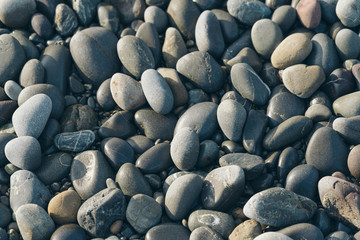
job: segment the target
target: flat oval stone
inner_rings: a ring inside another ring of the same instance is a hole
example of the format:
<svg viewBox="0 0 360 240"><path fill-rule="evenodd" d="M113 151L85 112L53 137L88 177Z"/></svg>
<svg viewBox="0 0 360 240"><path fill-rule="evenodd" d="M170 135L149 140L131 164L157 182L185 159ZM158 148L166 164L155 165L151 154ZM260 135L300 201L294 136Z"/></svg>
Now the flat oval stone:
<svg viewBox="0 0 360 240"><path fill-rule="evenodd" d="M53 105L51 99L45 94L37 94L24 102L14 113L12 117L12 121L15 131L18 136L31 136L35 138L39 137L45 127L51 113Z"/></svg>
<svg viewBox="0 0 360 240"><path fill-rule="evenodd" d="M37 13L33 15L31 19L31 25L35 33L39 35L41 37L45 39L49 39L53 34L53 30L50 22L46 17L46 16L40 13Z"/></svg>
<svg viewBox="0 0 360 240"><path fill-rule="evenodd" d="M175 180L170 186L166 193L165 198L165 210L167 215L171 220L176 221L183 219L190 211L193 205L199 198L203 182L202 178L198 175L191 173L180 177Z"/></svg>
<svg viewBox="0 0 360 240"><path fill-rule="evenodd" d="M4 150L6 156L9 161L17 167L23 169L32 171L40 167L41 163L41 149L40 144L34 137L28 136L20 136L20 137L13 139L7 143Z"/></svg>
<svg viewBox="0 0 360 240"><path fill-rule="evenodd" d="M236 63L231 69L231 81L236 90L245 98L248 99L257 105L264 105L268 100L270 96L271 92L269 88L261 79L255 72L251 67L251 66L245 63Z"/></svg>
<svg viewBox="0 0 360 240"><path fill-rule="evenodd" d="M77 213L80 207L81 203L81 199L77 192L73 190L67 190L65 191L60 193L53 197L50 201L47 209L50 216L54 221L56 224L61 225L71 223L76 223L76 221Z"/></svg>
<svg viewBox="0 0 360 240"><path fill-rule="evenodd" d="M299 154L298 154L296 149L292 147L286 147L281 153L278 160L277 173L277 178L281 181L279 182L284 182L287 175L298 163L299 161Z"/></svg>
<svg viewBox="0 0 360 240"><path fill-rule="evenodd" d="M143 135L134 135L126 140L131 146L137 154L141 154L143 153L149 149L154 146L154 142L145 136Z"/></svg>
<svg viewBox="0 0 360 240"><path fill-rule="evenodd" d="M165 140L171 140L173 137L174 130L177 123L177 119L175 115L171 114L166 115L162 115L150 109L141 109L135 113L134 117L136 123L145 135L152 140L162 139Z"/></svg>
<svg viewBox="0 0 360 240"><path fill-rule="evenodd" d="M121 62L128 72L129 72L137 79L139 79L144 71L148 69L151 69L155 67L155 61L153 55L151 51L144 41L137 37L128 35L128 36L121 37L117 44L117 50L118 56Z"/></svg>
<svg viewBox="0 0 360 240"><path fill-rule="evenodd" d="M0 21L9 27L14 28L20 28L25 26L29 24L30 22L31 16L35 13L36 9L36 4L34 0L30 0L20 1L22 0L10 1L6 0L2 2L1 1L0 10Z"/></svg>
<svg viewBox="0 0 360 240"><path fill-rule="evenodd" d="M265 58L270 59L271 55L275 49L280 43L283 39L283 35L281 30L279 26L274 22L268 19L261 19L256 22L253 26L251 30L251 39L255 49L257 53L264 57Z"/></svg>
<svg viewBox="0 0 360 240"><path fill-rule="evenodd" d="M38 205L43 208L47 208L46 207L51 197L50 191L48 189L38 178L35 174L27 170L19 170L11 175L10 180L10 204L11 208L15 213L19 207L25 204L33 203Z"/></svg>
<svg viewBox="0 0 360 240"><path fill-rule="evenodd" d="M176 70L181 74L186 77L189 81L200 88L206 92L211 93L217 91L222 87L224 83L224 79L222 70L220 66L212 56L207 52L194 51L185 55L179 59L176 65Z"/></svg>
<svg viewBox="0 0 360 240"><path fill-rule="evenodd" d="M240 167L244 170L246 179L249 180L253 180L257 178L258 176L262 174L265 167L265 163L263 159L259 156L246 153L230 153L223 156L219 159L219 165L222 167L227 166L236 165Z"/></svg>
<svg viewBox="0 0 360 240"><path fill-rule="evenodd" d="M96 99L98 103L103 109L107 111L111 110L115 108L116 104L113 98L111 93L110 86L111 79L110 78L106 80L99 86L99 87L96 93Z"/></svg>
<svg viewBox="0 0 360 240"><path fill-rule="evenodd" d="M5 155L5 147L8 142L17 137L15 136L17 135L10 133L0 133L0 167L1 167L5 166L8 162L8 160Z"/></svg>
<svg viewBox="0 0 360 240"><path fill-rule="evenodd" d="M126 219L130 224L138 233L143 234L149 229L159 223L162 215L162 209L159 203L156 202L153 198L143 194L138 194L130 198L126 211Z"/></svg>
<svg viewBox="0 0 360 240"><path fill-rule="evenodd" d="M92 236L101 237L105 237L109 235L111 226L116 220L125 220L126 202L124 195L120 189L116 188L106 188L94 195L88 199L81 205L77 214L77 220L80 226L88 232Z"/></svg>
<svg viewBox="0 0 360 240"><path fill-rule="evenodd" d="M267 232L263 233L255 238L253 239L256 240L266 240L270 239L275 240L293 240L293 239L284 234L276 232Z"/></svg>
<svg viewBox="0 0 360 240"><path fill-rule="evenodd" d="M74 239L83 240L87 239L87 237L84 230L78 225L76 224L67 224L58 228L51 236L50 240L69 240Z"/></svg>
<svg viewBox="0 0 360 240"><path fill-rule="evenodd" d="M129 162L134 163L135 161L135 155L134 151L130 145L124 140L119 138L113 137L112 138L108 138L104 139L101 143L101 149L109 161L108 161L112 168L116 171L120 168L123 163Z"/></svg>
<svg viewBox="0 0 360 240"><path fill-rule="evenodd" d="M293 168L287 175L285 188L295 193L311 199L314 199L316 195L316 183L318 182L319 178L319 172L314 166L306 164L302 164L304 165L299 165Z"/></svg>
<svg viewBox="0 0 360 240"><path fill-rule="evenodd" d="M295 9L289 5L282 5L284 6L280 6L274 10L271 20L279 26L284 33L288 31L292 26L297 18L297 14Z"/></svg>
<svg viewBox="0 0 360 240"><path fill-rule="evenodd" d="M126 111L121 111L117 112L113 115L101 125L98 132L100 137L104 138L111 137L116 137L124 139L134 135L136 133L136 129L134 124L133 123L134 117L133 113Z"/></svg>
<svg viewBox="0 0 360 240"><path fill-rule="evenodd" d="M174 135L182 128L189 127L195 130L199 137L200 141L204 140L210 137L215 131L218 125L216 120L217 104L210 102L202 102L195 105L186 110L184 114L180 117L177 123L174 131Z"/></svg>
<svg viewBox="0 0 360 240"><path fill-rule="evenodd" d="M325 176L318 181L319 196L322 204L328 214L336 219L359 228L360 224L360 213L358 205L358 201L360 192L359 186L339 178L329 176Z"/></svg>
<svg viewBox="0 0 360 240"><path fill-rule="evenodd" d="M49 97L50 97L52 104L52 108L51 112L50 117L51 118L59 119L62 115L64 110L65 102L64 97L60 91L56 86L49 84L35 84L24 88L20 93L18 97L18 102L19 106L20 106L33 96L41 93L45 94Z"/></svg>
<svg viewBox="0 0 360 240"><path fill-rule="evenodd" d="M71 1L71 5L73 9L76 13L78 17L80 23L85 26L88 26L95 16L96 12L96 7L100 0L93 0L89 1L81 0L77 0L75 1Z"/></svg>
<svg viewBox="0 0 360 240"><path fill-rule="evenodd" d="M301 98L307 98L311 96L325 81L325 74L322 68L316 65L308 66L304 64L296 64L285 69L282 75L282 79L285 86L290 92Z"/></svg>
<svg viewBox="0 0 360 240"><path fill-rule="evenodd" d="M92 27L76 33L71 39L70 48L71 55L77 67L82 78L87 82L98 86L106 79L111 77L112 75L120 70L120 64L116 52L117 37L110 31L101 27Z"/></svg>
<svg viewBox="0 0 360 240"><path fill-rule="evenodd" d="M30 59L30 60L26 62L22 69L20 73L19 80L20 85L23 87L27 87L36 84L42 83L44 82L45 72L44 66L42 64L38 59Z"/></svg>
<svg viewBox="0 0 360 240"><path fill-rule="evenodd" d="M169 223L164 223L166 224L161 224L156 226L152 228L147 232L145 236L145 240L152 240L165 239L170 240L185 239L189 239L190 235L190 231L186 228L179 224Z"/></svg>
<svg viewBox="0 0 360 240"><path fill-rule="evenodd" d="M18 98L18 96L22 89L18 83L12 80L9 80L5 82L4 86L4 90L7 95L11 100L15 100L15 102Z"/></svg>
<svg viewBox="0 0 360 240"><path fill-rule="evenodd" d="M292 65L300 63L308 57L312 50L312 46L311 41L309 35L302 33L294 33L285 38L280 44L276 47L271 56L271 61L272 65L276 68L283 69Z"/></svg>
<svg viewBox="0 0 360 240"><path fill-rule="evenodd" d="M198 158L199 152L199 148L200 144L198 135L193 128L185 127L178 130L171 143L170 152L172 160L177 168L181 170L189 170L193 168L196 164Z"/></svg>
<svg viewBox="0 0 360 240"><path fill-rule="evenodd" d="M136 168L134 164L130 163L126 163L121 166L116 175L115 181L118 183L122 191L127 198L129 198L135 195L140 193L145 195L152 196L152 190L150 185L146 180L138 168Z"/></svg>
<svg viewBox="0 0 360 240"><path fill-rule="evenodd" d="M306 117L302 116L295 116L286 120L280 124L276 127L272 129L264 136L263 145L265 149L272 150L276 150L283 147L288 145L302 138L308 134L311 130L313 125L312 120Z"/></svg>
<svg viewBox="0 0 360 240"><path fill-rule="evenodd" d="M209 240L223 240L222 236L218 233L210 228L210 227L205 226L203 227L199 227L192 231L190 236L189 240L200 240L204 238L208 239Z"/></svg>
<svg viewBox="0 0 360 240"><path fill-rule="evenodd" d="M359 163L360 165L360 145L357 145L353 148L352 148L348 156L347 160L347 164L350 172L352 176L353 176L358 179L359 177L360 179Z"/></svg>
<svg viewBox="0 0 360 240"><path fill-rule="evenodd" d="M5 101L0 101L0 126L4 125L6 123L11 119L13 114L16 110L18 106L17 107L17 102L13 100L3 100Z"/></svg>
<svg viewBox="0 0 360 240"><path fill-rule="evenodd" d="M353 144L355 145L360 144L360 138L359 140L360 134L360 129L358 128L360 121L360 117L358 116L353 116L355 117L346 118L340 117L335 119L333 123L333 129L339 133L348 143Z"/></svg>
<svg viewBox="0 0 360 240"><path fill-rule="evenodd" d="M158 6L153 5L146 8L144 14L144 20L145 22L152 23L155 27L158 33L163 33L167 30L168 24L168 18L166 13L163 9Z"/></svg>
<svg viewBox="0 0 360 240"><path fill-rule="evenodd" d="M246 25L253 25L256 21L261 19L264 18L269 18L271 15L271 9L262 2L257 0L253 1L254 0L229 0L227 3L227 9L230 14L234 17L236 18L242 23Z"/></svg>
<svg viewBox="0 0 360 240"><path fill-rule="evenodd" d="M116 103L121 109L126 110L133 110L145 104L146 103L146 99L142 89L141 84L129 76L121 73L117 73L112 76L110 84L110 90L113 98Z"/></svg>
<svg viewBox="0 0 360 240"><path fill-rule="evenodd" d="M309 199L300 195L298 195L288 190L278 187L270 188L254 195L248 200L243 209L245 215L250 218L264 224L276 227L283 227L302 222L308 221L314 214L317 208L316 203ZM280 200L282 204L278 204ZM273 214L275 210L277 214Z"/></svg>
<svg viewBox="0 0 360 240"><path fill-rule="evenodd" d="M57 134L54 138L54 143L57 148L62 151L79 152L86 150L94 143L95 139L95 135L93 131L87 130L82 130L84 131L72 132L68 132Z"/></svg>
<svg viewBox="0 0 360 240"><path fill-rule="evenodd" d="M262 140L265 133L266 128L268 124L268 117L263 113L259 111L254 110L250 110L243 130L242 143L244 147L249 153L254 154L260 155L262 151Z"/></svg>
<svg viewBox="0 0 360 240"><path fill-rule="evenodd" d="M140 155L136 161L135 166L140 169L140 170L146 174L153 173L159 173L162 171L167 169L172 166L172 163L170 153L170 144L166 142L163 143L157 144L156 144Z"/></svg>
<svg viewBox="0 0 360 240"><path fill-rule="evenodd" d="M146 7L145 2L144 0L121 1L114 0L105 0L105 2L109 3L117 8L117 9L119 13L120 22L127 25L131 23L133 20L138 19L142 19L144 14L144 11Z"/></svg>
<svg viewBox="0 0 360 240"><path fill-rule="evenodd" d="M186 46L186 45L182 37L180 32L177 29L173 27L168 27L165 33L165 37L164 42L162 48L162 55L165 62L166 67L173 68L177 67L176 66L177 61L188 52Z"/></svg>
<svg viewBox="0 0 360 240"><path fill-rule="evenodd" d="M305 0L300 0L298 4L296 6L296 10L298 15L301 22L305 27L309 29L313 29L317 27L320 23L322 14L319 1Z"/></svg>
<svg viewBox="0 0 360 240"><path fill-rule="evenodd" d="M354 0L348 0L350 1L344 0L338 0L336 6L336 16L340 19L341 23L348 27L355 27L359 25L360 24L360 20L358 17L360 13L360 4L358 1Z"/></svg>
<svg viewBox="0 0 360 240"><path fill-rule="evenodd" d="M314 104L310 106L305 113L305 116L311 119L315 122L317 122L329 120L332 115L332 113L330 109L326 106L322 104Z"/></svg>
<svg viewBox="0 0 360 240"><path fill-rule="evenodd" d="M113 171L101 152L96 150L88 150L90 151L85 151L75 156L72 163L70 175L72 183L75 189L83 200L85 200L102 190L107 186L105 182L107 178L113 178L114 176Z"/></svg>
<svg viewBox="0 0 360 240"><path fill-rule="evenodd" d="M312 46L312 50L306 61L308 65L318 65L322 67L326 75L330 74L330 73L338 67L339 63L339 57L336 50L334 42L329 36L323 33L319 33L315 35L314 35L312 39L311 38Z"/></svg>
<svg viewBox="0 0 360 240"><path fill-rule="evenodd" d="M35 204L25 204L18 208L16 212L16 221L23 239L34 239L45 240L50 238L55 229L55 224L51 218L43 208Z"/></svg>
<svg viewBox="0 0 360 240"><path fill-rule="evenodd" d="M239 33L238 25L234 17L233 17L226 11L219 9L212 9L211 11L213 12L219 21L225 43L231 43L238 39Z"/></svg>
<svg viewBox="0 0 360 240"><path fill-rule="evenodd" d="M345 28L339 31L336 35L335 40L335 44L340 58L344 61L348 59L356 59L359 55L360 51L360 47L359 45L360 39L358 35L353 31L349 29Z"/></svg>
<svg viewBox="0 0 360 240"><path fill-rule="evenodd" d="M216 16L212 11L206 10L201 13L196 23L195 30L195 36L196 44L199 50L199 51L208 52L214 57L216 58L221 56L224 50L225 46L224 40L221 29L220 23Z"/></svg>
<svg viewBox="0 0 360 240"><path fill-rule="evenodd" d="M312 165L318 169L321 174L331 174L336 171L339 171L344 173L348 173L347 164L348 148L338 133L334 130L328 127L322 127L315 132L312 136L308 144L305 157L307 164Z"/></svg>
<svg viewBox="0 0 360 240"><path fill-rule="evenodd" d="M146 99L149 104L154 111L160 114L165 115L171 112L174 104L174 97L172 92L167 82L156 70L152 69L147 69L149 70L144 71L141 77L141 85Z"/></svg>
<svg viewBox="0 0 360 240"><path fill-rule="evenodd" d="M192 231L199 227L206 226L210 227L215 231L219 233L224 239L227 239L235 227L235 224L233 219L231 215L222 212L209 210L196 210L190 214L188 221L188 226L191 231Z"/></svg>
<svg viewBox="0 0 360 240"><path fill-rule="evenodd" d="M0 55L0 60L1 58L0 65L1 68L0 73L0 85L4 84L7 80L11 79L15 79L20 72L22 68L26 61L25 53L22 47L16 39L9 34L2 34L0 37L0 48L1 46ZM1 4L8 5L11 1L6 0ZM1 17L1 10L0 11L0 19ZM5 6L4 8L0 8L4 10ZM12 3L9 7L11 7Z"/></svg>
<svg viewBox="0 0 360 240"><path fill-rule="evenodd" d="M338 98L334 101L332 106L335 114L339 116L347 117L351 117L355 116L360 115L360 91L355 91L357 92L350 93L345 95Z"/></svg>
<svg viewBox="0 0 360 240"><path fill-rule="evenodd" d="M40 59L41 63L43 66L46 73L44 77L44 83L51 84L59 88L59 89L65 96L67 88L68 79L71 73L72 58L69 50L67 47L60 45L53 45L46 47Z"/></svg>
<svg viewBox="0 0 360 240"><path fill-rule="evenodd" d="M167 13L169 16L169 20L172 26L176 26L185 38L195 40L195 28L197 20L200 14L200 11L197 6L196 3L190 0L175 0L170 2L167 9Z"/></svg>
<svg viewBox="0 0 360 240"><path fill-rule="evenodd" d="M242 104L234 100L228 99L221 102L218 107L217 112L217 119L220 127L223 132L228 139L232 141L240 141L242 138L243 127L244 127L247 115L246 111Z"/></svg>
<svg viewBox="0 0 360 240"><path fill-rule="evenodd" d="M281 233L286 235L294 239L302 239L300 238L307 239L316 239L323 240L324 238L323 234L319 228L312 224L306 223L300 223L284 228L277 232Z"/></svg>
<svg viewBox="0 0 360 240"><path fill-rule="evenodd" d="M245 174L242 168L237 165L231 165L214 169L205 177L203 186L201 194L201 198L203 205L206 209L213 209L217 210L228 209L237 201L241 195L245 185ZM225 187L224 182L227 182Z"/></svg>
<svg viewBox="0 0 360 240"><path fill-rule="evenodd" d="M155 65L157 65L160 59L161 55L161 48L159 39L159 35L154 25L150 23L144 22L143 25L142 23L136 33L136 36L145 42L151 51L153 55L155 63Z"/></svg>
<svg viewBox="0 0 360 240"><path fill-rule="evenodd" d="M54 18L55 29L59 34L65 37L70 35L75 31L78 26L78 20L76 14L71 7L63 3L57 4L57 5L55 9L55 20Z"/></svg>

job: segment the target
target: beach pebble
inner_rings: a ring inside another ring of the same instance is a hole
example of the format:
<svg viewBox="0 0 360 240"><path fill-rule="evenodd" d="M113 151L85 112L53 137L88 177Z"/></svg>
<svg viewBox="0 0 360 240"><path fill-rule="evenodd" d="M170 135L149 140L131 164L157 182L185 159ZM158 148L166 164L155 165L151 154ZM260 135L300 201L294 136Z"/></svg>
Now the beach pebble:
<svg viewBox="0 0 360 240"><path fill-rule="evenodd" d="M56 229L56 230L52 235L50 239L51 240L70 240L74 239L83 240L87 239L86 233L85 232L79 225L75 224L66 224Z"/></svg>
<svg viewBox="0 0 360 240"><path fill-rule="evenodd" d="M28 61L27 61L23 67L20 74L19 78L19 82L22 87L27 87L36 84L43 83L45 74L45 70L41 62L37 59L32 59Z"/></svg>
<svg viewBox="0 0 360 240"><path fill-rule="evenodd" d="M54 20L55 26L56 31L61 35L63 36L67 36L72 34L78 26L78 20L76 15L72 8L67 5L63 3L61 3L56 6L55 12L55 16L56 16Z"/></svg>
<svg viewBox="0 0 360 240"><path fill-rule="evenodd" d="M350 27L355 27L359 25L360 24L360 20L358 17L360 13L360 4L358 1L354 0L338 0L336 6L336 15L345 26Z"/></svg>
<svg viewBox="0 0 360 240"><path fill-rule="evenodd" d="M179 224L169 223L164 223L151 228L146 234L145 237L146 240L150 240L165 239L170 240L185 239L189 239L190 235L190 231L186 228Z"/></svg>
<svg viewBox="0 0 360 240"><path fill-rule="evenodd" d="M319 1L317 0L316 1L310 0L300 0L298 4L296 6L296 10L298 15L301 22L305 27L309 29L313 29L315 28L320 24L322 13Z"/></svg>
<svg viewBox="0 0 360 240"><path fill-rule="evenodd" d="M332 106L333 108L334 113L339 116L347 117L351 117L356 116L360 114L360 91L355 91L355 92L347 94L338 98L334 101Z"/></svg>
<svg viewBox="0 0 360 240"><path fill-rule="evenodd" d="M243 222L236 226L232 232L229 236L229 240L244 240L248 238L254 239L256 237L262 233L262 229L260 223L259 223L254 220L250 219Z"/></svg>
<svg viewBox="0 0 360 240"><path fill-rule="evenodd" d="M36 9L36 4L35 0L5 0L1 2L0 7L0 21L9 27L14 28L20 28L25 26L29 24L31 19L31 16L35 13Z"/></svg>
<svg viewBox="0 0 360 240"><path fill-rule="evenodd" d="M136 128L134 122L133 124L134 117L133 113L126 111L121 111L117 112L105 121L100 127L98 131L100 138L116 137L120 138L125 139L128 137L133 136L136 132Z"/></svg>
<svg viewBox="0 0 360 240"><path fill-rule="evenodd" d="M338 32L335 39L335 43L339 56L340 57L342 61L344 61L348 59L356 59L359 55L360 51L360 47L359 45L360 41L360 37L353 31L349 29L345 28Z"/></svg>
<svg viewBox="0 0 360 240"><path fill-rule="evenodd" d="M190 236L189 240L200 240L204 238L208 239L209 240L223 240L222 236L211 228L206 226L202 226L204 227L199 227L192 231Z"/></svg>
<svg viewBox="0 0 360 240"><path fill-rule="evenodd" d="M89 130L82 130L84 131L72 132L68 132L57 134L54 138L54 143L57 148L62 151L79 152L81 152L88 149L92 145L95 140L95 135L93 131Z"/></svg>
<svg viewBox="0 0 360 240"><path fill-rule="evenodd" d="M50 200L49 204L47 209L50 216L54 221L56 224L60 225L72 223L76 223L76 219L78 210L80 207L81 203L81 199L77 192L73 190L68 190L63 192L62 192L57 195Z"/></svg>
<svg viewBox="0 0 360 240"><path fill-rule="evenodd" d="M255 238L253 239L256 240L266 240L270 239L275 240L293 240L293 238L291 238L284 234L276 232L265 232L267 233L263 233Z"/></svg>
<svg viewBox="0 0 360 240"><path fill-rule="evenodd" d="M324 238L323 234L319 228L314 225L307 223L300 223L282 229L278 232L286 235L294 239L305 238L303 239L312 238L321 240L325 239Z"/></svg>
<svg viewBox="0 0 360 240"><path fill-rule="evenodd" d="M252 25L257 21L263 18L269 18L271 15L271 11L269 7L267 6L262 2L258 0L252 1L254 0L229 0L227 3L227 9L230 14L234 17L236 18L242 23L246 25Z"/></svg>
<svg viewBox="0 0 360 240"><path fill-rule="evenodd" d="M182 57L188 52L184 40L181 35L181 33L177 29L173 27L168 27L165 33L165 37L164 42L162 48L162 55L165 62L166 67L171 68L175 68L176 66L177 61Z"/></svg>
<svg viewBox="0 0 360 240"><path fill-rule="evenodd" d="M101 143L101 149L107 158L109 163L114 170L118 170L121 166L123 164L127 162L135 163L135 155L134 151L130 145L124 140L120 138L112 137L113 138L108 138L104 139Z"/></svg>
<svg viewBox="0 0 360 240"><path fill-rule="evenodd" d="M169 143L167 142L163 142L152 146L138 157L136 161L135 166L141 170L143 172L147 174L151 173L155 173L155 174L167 169L172 166L173 162L171 161L170 150L171 148Z"/></svg>
<svg viewBox="0 0 360 240"><path fill-rule="evenodd" d="M347 160L347 164L350 172L352 176L353 176L358 179L359 177L360 179L360 169L359 165L360 163L360 154L359 150L360 146L358 145L357 145L353 148L352 148L348 156Z"/></svg>

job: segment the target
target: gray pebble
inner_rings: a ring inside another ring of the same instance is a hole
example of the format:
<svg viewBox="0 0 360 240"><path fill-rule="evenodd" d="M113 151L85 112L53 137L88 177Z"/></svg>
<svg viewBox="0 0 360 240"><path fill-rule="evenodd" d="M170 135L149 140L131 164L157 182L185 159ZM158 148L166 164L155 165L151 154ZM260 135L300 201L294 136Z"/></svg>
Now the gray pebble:
<svg viewBox="0 0 360 240"><path fill-rule="evenodd" d="M154 142L145 136L141 135L134 135L126 140L131 146L137 154L142 154L153 146L154 146Z"/></svg>
<svg viewBox="0 0 360 240"><path fill-rule="evenodd" d="M55 17L54 22L56 31L61 35L65 37L70 35L75 31L78 26L78 20L76 15L74 11L67 5L63 3L61 3L56 6L55 13Z"/></svg>
<svg viewBox="0 0 360 240"><path fill-rule="evenodd" d="M107 111L111 110L115 108L116 104L113 98L111 93L110 86L111 79L107 79L100 85L96 93L96 98L98 103L103 109Z"/></svg>
<svg viewBox="0 0 360 240"><path fill-rule="evenodd" d="M349 29L345 28L338 32L335 39L335 43L339 56L340 57L342 61L344 61L348 59L355 59L359 56L360 50L360 37L353 31Z"/></svg>
<svg viewBox="0 0 360 240"><path fill-rule="evenodd" d="M152 173L154 174L166 170L174 164L171 160L170 151L170 145L168 142L164 142L155 145L151 147L139 156L137 160L136 161L135 166L141 170L142 172L147 174Z"/></svg>
<svg viewBox="0 0 360 240"><path fill-rule="evenodd" d="M355 91L357 92L350 93L342 96L338 98L334 101L332 106L335 114L339 116L347 117L351 117L356 116L360 114L360 91Z"/></svg>
<svg viewBox="0 0 360 240"><path fill-rule="evenodd" d="M45 70L43 66L39 60L37 59L32 59L27 62L26 63L23 67L19 77L19 82L22 87L25 87L30 86L36 84L43 83L44 81Z"/></svg>
<svg viewBox="0 0 360 240"><path fill-rule="evenodd" d="M229 0L227 3L227 9L230 14L234 17L235 17L242 23L248 25L253 25L256 21L261 19L264 18L268 18L271 16L271 12L270 8L266 6L263 2L256 0Z"/></svg>
<svg viewBox="0 0 360 240"><path fill-rule="evenodd" d="M100 0L72 0L71 3L71 5L73 9L76 13L78 17L80 23L85 26L88 26L96 15L96 7Z"/></svg>
<svg viewBox="0 0 360 240"><path fill-rule="evenodd" d="M293 238L291 238L284 234L276 232L266 232L264 233L263 233L255 238L253 239L256 240L270 240L268 239L275 240L293 240Z"/></svg>
<svg viewBox="0 0 360 240"><path fill-rule="evenodd" d="M313 104L306 110L305 115L306 117L310 118L314 122L326 121L329 120L332 115L332 113L330 109L326 106L322 104Z"/></svg>
<svg viewBox="0 0 360 240"><path fill-rule="evenodd" d="M120 25L119 19L120 17L117 9L112 5L104 3L99 3L97 6L97 14L100 26L101 26L111 31L116 34L119 29Z"/></svg>
<svg viewBox="0 0 360 240"><path fill-rule="evenodd" d="M6 25L11 28L19 28L24 27L30 23L31 16L35 13L36 9L36 4L35 0L6 0L1 2L0 7L0 21Z"/></svg>
<svg viewBox="0 0 360 240"><path fill-rule="evenodd" d="M336 14L337 16L345 26L350 27L355 27L359 25L360 24L360 20L358 17L360 13L360 2L355 0L338 0L336 6Z"/></svg>
<svg viewBox="0 0 360 240"><path fill-rule="evenodd" d="M314 225L307 223L300 223L285 228L279 231L278 232L286 235L294 239L302 239L300 238L307 239L314 239L323 240L324 238L323 234L319 228Z"/></svg>
<svg viewBox="0 0 360 240"><path fill-rule="evenodd" d="M116 137L124 139L134 135L136 132L136 128L133 122L134 117L133 113L126 111L121 111L117 112L104 122L100 127L98 131L98 133L101 138Z"/></svg>
<svg viewBox="0 0 360 240"><path fill-rule="evenodd" d="M346 118L340 117L336 118L333 122L333 129L339 133L347 142L355 145L360 144L359 137L360 137L359 133L358 124L360 120L359 116L353 116L355 117Z"/></svg>
<svg viewBox="0 0 360 240"><path fill-rule="evenodd" d="M200 240L204 238L210 240L223 240L222 236L211 228L206 226L202 226L204 227L199 227L192 231L190 236L189 240Z"/></svg>
<svg viewBox="0 0 360 240"><path fill-rule="evenodd" d="M159 37L159 35L154 24L146 22L145 22L140 25L141 26L137 29L136 36L137 37L144 41L151 51L153 55L155 63L155 65L157 65L160 59L161 55L161 47Z"/></svg>
<svg viewBox="0 0 360 240"><path fill-rule="evenodd" d="M164 10L157 6L150 6L148 7L147 7L144 13L144 18L145 22L148 22L154 24L155 28L156 28L157 32L162 33L166 31L168 24L168 18L166 13Z"/></svg>
<svg viewBox="0 0 360 240"><path fill-rule="evenodd" d="M147 240L154 240L163 239L172 240L185 239L189 239L190 235L190 231L186 228L179 224L167 223L163 224L161 224L156 226L152 228L146 233L145 238Z"/></svg>
<svg viewBox="0 0 360 240"><path fill-rule="evenodd" d="M135 155L134 151L130 145L124 140L120 138L112 137L113 138L108 138L104 139L101 143L101 149L108 159L111 166L114 170L118 170L121 166L123 164L127 162L135 163Z"/></svg>
<svg viewBox="0 0 360 240"><path fill-rule="evenodd" d="M177 61L182 57L188 52L186 45L182 37L180 32L175 28L173 27L168 27L165 33L165 37L164 42L162 48L162 55L165 62L166 67L173 68L177 67L176 66Z"/></svg>
<svg viewBox="0 0 360 240"><path fill-rule="evenodd" d="M22 90L21 86L16 82L12 80L9 80L5 82L4 88L5 92L10 99L17 101L19 95Z"/></svg>
<svg viewBox="0 0 360 240"><path fill-rule="evenodd" d="M282 5L284 6L280 6L274 10L271 20L275 23L279 24L278 25L284 33L288 31L291 28L295 21L297 17L297 14L295 8L294 8L289 5Z"/></svg>
<svg viewBox="0 0 360 240"><path fill-rule="evenodd" d="M77 152L81 152L88 149L92 145L95 140L95 135L93 131L89 130L82 130L84 131L72 132L66 132L58 134L54 137L54 143L56 147L60 150L65 151Z"/></svg>

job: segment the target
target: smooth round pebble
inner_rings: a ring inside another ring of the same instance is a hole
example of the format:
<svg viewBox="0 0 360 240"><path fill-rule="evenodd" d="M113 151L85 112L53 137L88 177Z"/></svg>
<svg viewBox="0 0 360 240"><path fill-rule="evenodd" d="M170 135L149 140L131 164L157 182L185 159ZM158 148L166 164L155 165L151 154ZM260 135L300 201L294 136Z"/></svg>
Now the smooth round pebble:
<svg viewBox="0 0 360 240"><path fill-rule="evenodd" d="M32 85L37 84L43 83L44 80L45 70L41 62L37 59L32 59L28 61L27 61L23 67L20 74L19 78L19 82L22 87L27 87Z"/></svg>
<svg viewBox="0 0 360 240"><path fill-rule="evenodd" d="M336 6L336 15L345 26L350 27L355 27L359 25L360 24L360 20L358 17L360 13L360 2L359 2L355 0L338 0Z"/></svg>
<svg viewBox="0 0 360 240"><path fill-rule="evenodd" d="M145 236L145 240L154 240L163 239L172 240L185 239L189 239L190 235L190 231L186 228L179 224L169 223L165 223L156 226L152 228L147 232Z"/></svg>
<svg viewBox="0 0 360 240"><path fill-rule="evenodd" d="M271 11L269 7L267 6L262 2L257 0L253 1L254 0L229 0L227 3L227 9L230 14L234 17L236 18L242 23L246 25L252 25L258 20L265 18L269 18L271 15Z"/></svg>
<svg viewBox="0 0 360 240"><path fill-rule="evenodd" d="M189 240L200 240L206 238L204 239L213 240L223 240L222 236L211 228L206 226L202 227L199 227L192 231L190 236Z"/></svg>
<svg viewBox="0 0 360 240"><path fill-rule="evenodd" d="M25 26L29 24L30 22L31 16L35 13L36 9L36 4L35 0L5 0L1 2L0 7L0 21L9 27L14 28L20 28Z"/></svg>
<svg viewBox="0 0 360 240"><path fill-rule="evenodd" d="M54 221L56 224L60 225L72 223L76 223L76 219L78 210L80 207L81 203L81 199L77 192L73 190L69 190L62 192L52 198L50 201L47 209L50 216Z"/></svg>
<svg viewBox="0 0 360 240"><path fill-rule="evenodd" d="M74 239L79 240L83 240L87 239L86 233L85 232L79 225L75 224L67 224L58 228L51 236L50 240L72 240Z"/></svg>

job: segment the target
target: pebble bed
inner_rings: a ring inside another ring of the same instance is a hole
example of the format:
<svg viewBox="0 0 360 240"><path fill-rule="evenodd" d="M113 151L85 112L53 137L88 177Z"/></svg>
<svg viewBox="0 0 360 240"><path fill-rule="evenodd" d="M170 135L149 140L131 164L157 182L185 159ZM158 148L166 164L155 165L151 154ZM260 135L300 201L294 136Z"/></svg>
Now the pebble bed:
<svg viewBox="0 0 360 240"><path fill-rule="evenodd" d="M0 240L128 240L226 240L341 240L360 239L360 47L360 0L0 0Z"/></svg>

